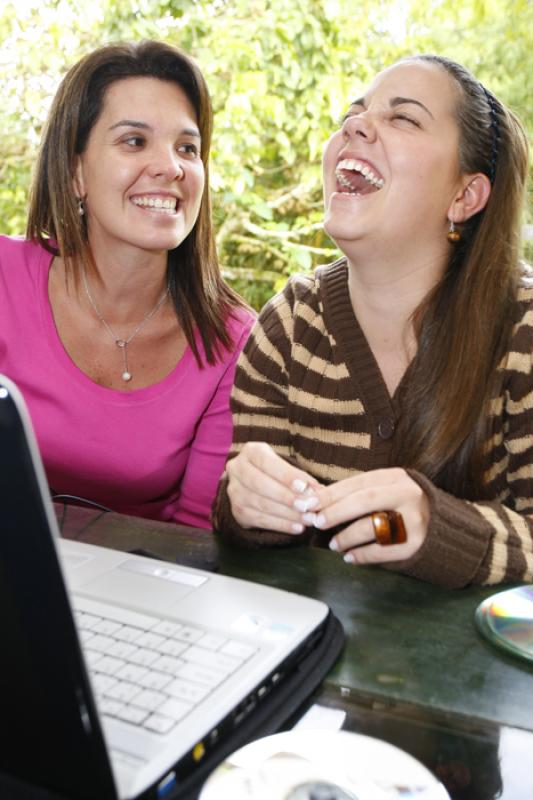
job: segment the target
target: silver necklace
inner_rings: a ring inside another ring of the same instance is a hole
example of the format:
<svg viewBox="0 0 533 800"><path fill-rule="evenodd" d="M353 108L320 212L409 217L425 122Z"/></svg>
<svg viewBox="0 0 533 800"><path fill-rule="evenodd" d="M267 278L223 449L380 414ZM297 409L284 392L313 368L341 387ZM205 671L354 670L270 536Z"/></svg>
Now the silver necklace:
<svg viewBox="0 0 533 800"><path fill-rule="evenodd" d="M127 348L131 342L157 312L169 294L170 287L168 286L153 308L141 321L129 336L125 339L118 337L101 313L89 289L85 269L83 269L82 274L84 286L88 299L96 315L107 331L117 347L122 351L124 363L124 368L121 376L124 381L128 382L132 379L132 375L129 369Z"/></svg>

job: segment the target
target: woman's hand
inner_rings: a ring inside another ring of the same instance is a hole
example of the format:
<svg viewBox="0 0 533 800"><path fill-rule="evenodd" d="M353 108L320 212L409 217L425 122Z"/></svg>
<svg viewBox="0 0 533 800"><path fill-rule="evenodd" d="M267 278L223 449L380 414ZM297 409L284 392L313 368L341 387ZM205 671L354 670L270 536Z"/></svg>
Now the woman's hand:
<svg viewBox="0 0 533 800"><path fill-rule="evenodd" d="M426 538L430 513L427 496L417 483L402 468L390 468L366 472L319 489L315 493L317 500L312 512L304 513L301 520L307 524L325 530L346 522L347 526L331 539L330 548L343 554L345 561L358 564L368 564L408 559L417 552ZM377 543L370 514L380 511L396 511L402 515L407 535L406 543L383 546Z"/></svg>
<svg viewBox="0 0 533 800"><path fill-rule="evenodd" d="M316 480L303 471L291 465L282 458L266 443L250 442L244 445L239 455L227 463L228 486L227 490L234 518L244 528L259 528L291 534L301 534L305 528L302 518L302 511L308 508L306 498L310 493L319 489L320 485Z"/></svg>

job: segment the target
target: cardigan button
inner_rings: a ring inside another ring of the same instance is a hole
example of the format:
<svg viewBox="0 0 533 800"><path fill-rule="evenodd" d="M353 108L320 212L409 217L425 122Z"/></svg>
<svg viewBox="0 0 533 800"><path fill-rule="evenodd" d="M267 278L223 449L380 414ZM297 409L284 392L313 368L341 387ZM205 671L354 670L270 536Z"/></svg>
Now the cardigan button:
<svg viewBox="0 0 533 800"><path fill-rule="evenodd" d="M386 440L390 439L394 435L395 427L394 420L390 418L384 418L379 422L378 427L378 433L381 439Z"/></svg>

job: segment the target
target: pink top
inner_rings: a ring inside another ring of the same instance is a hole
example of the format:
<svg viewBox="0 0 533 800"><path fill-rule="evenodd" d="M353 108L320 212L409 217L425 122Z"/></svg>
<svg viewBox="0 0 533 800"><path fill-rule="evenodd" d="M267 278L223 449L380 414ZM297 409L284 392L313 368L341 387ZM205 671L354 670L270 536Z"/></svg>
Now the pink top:
<svg viewBox="0 0 533 800"><path fill-rule="evenodd" d="M81 372L66 353L56 329L48 297L48 277L52 256L29 241L0 236L0 371L18 384L30 411L52 492L72 494L93 500L122 513L208 528L210 509L231 442L232 428L229 401L236 361L253 323L252 314L240 309L227 325L235 346L233 353L223 350L222 361L200 369L189 346L173 371L157 384L127 393L98 386ZM200 355L205 356L200 337L197 338Z"/></svg>

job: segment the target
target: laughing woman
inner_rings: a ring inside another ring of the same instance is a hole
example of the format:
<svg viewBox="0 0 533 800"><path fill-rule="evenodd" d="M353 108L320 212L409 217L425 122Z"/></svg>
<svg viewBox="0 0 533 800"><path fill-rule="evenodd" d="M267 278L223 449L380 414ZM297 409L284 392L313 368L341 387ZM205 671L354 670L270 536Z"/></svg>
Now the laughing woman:
<svg viewBox="0 0 533 800"><path fill-rule="evenodd" d="M251 327L251 315L219 275L210 216L208 164L212 119L208 90L196 64L182 52L161 42L106 46L86 56L67 73L53 102L36 168L25 240L0 237L0 370L18 383L30 410L50 485L55 493L80 496L120 512L209 528L209 511L231 440L229 400L236 360Z"/></svg>
<svg viewBox="0 0 533 800"><path fill-rule="evenodd" d="M449 587L533 579L533 285L519 259L519 229L527 170L527 141L516 118L460 65L441 57L420 56L405 59L378 75L365 94L351 104L341 126L326 145L324 160L325 229L345 256L311 276L296 276L265 308L239 362L233 396L234 443L215 506L215 525L228 539L253 546L327 542L349 565L376 564Z"/></svg>

